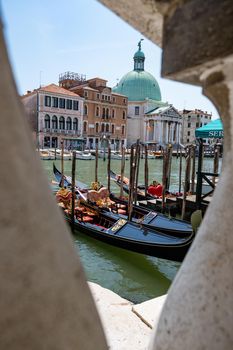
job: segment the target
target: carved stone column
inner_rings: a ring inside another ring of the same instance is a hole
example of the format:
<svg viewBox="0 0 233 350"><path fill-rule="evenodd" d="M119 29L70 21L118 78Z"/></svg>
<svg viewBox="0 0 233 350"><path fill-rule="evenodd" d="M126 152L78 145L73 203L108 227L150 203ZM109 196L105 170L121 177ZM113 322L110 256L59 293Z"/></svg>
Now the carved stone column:
<svg viewBox="0 0 233 350"><path fill-rule="evenodd" d="M73 241L53 197L32 140L32 134L26 121L23 108L15 87L5 48L2 32L2 27L0 22L0 65L1 69L0 88L0 147L1 151L0 162L0 186L1 200L0 223L1 240L0 249L0 327L1 331L0 342L0 349L21 350L29 349L38 350L44 349L71 350L78 349L82 350L107 349L105 339L93 300L86 282L84 273L79 259L73 247Z"/></svg>
<svg viewBox="0 0 233 350"><path fill-rule="evenodd" d="M224 158L221 177L196 238L177 275L169 291L154 339L151 343L151 349L158 350L198 350L207 349L216 350L233 348L233 334L232 330L233 320L233 229L232 209L233 205L233 183L232 179L233 169L233 29L233 7L230 1L217 1L213 0L204 2L196 0L182 2L167 15L164 26L164 32L163 75L178 80L202 85L204 94L212 100L218 110L224 125Z"/></svg>

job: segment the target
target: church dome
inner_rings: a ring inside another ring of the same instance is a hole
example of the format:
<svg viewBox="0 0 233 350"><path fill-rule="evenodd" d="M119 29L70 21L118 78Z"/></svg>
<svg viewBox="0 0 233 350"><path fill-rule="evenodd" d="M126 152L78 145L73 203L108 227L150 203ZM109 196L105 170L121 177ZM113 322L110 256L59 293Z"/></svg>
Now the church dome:
<svg viewBox="0 0 233 350"><path fill-rule="evenodd" d="M161 93L160 88L156 80L153 75L145 71L144 68L145 55L141 50L141 40L138 45L139 47L138 51L134 54L134 70L124 75L119 82L116 87L113 88L113 92L114 92L127 96L129 101L143 101L148 98L154 100L161 101Z"/></svg>

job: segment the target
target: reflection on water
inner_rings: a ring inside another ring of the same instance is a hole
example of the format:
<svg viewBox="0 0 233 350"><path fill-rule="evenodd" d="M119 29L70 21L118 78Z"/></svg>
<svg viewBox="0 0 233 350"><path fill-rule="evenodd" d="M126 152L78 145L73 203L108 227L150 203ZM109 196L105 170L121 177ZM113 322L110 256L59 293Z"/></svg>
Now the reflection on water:
<svg viewBox="0 0 233 350"><path fill-rule="evenodd" d="M80 256L86 273L87 279L113 291L123 297L135 303L139 303L149 299L166 293L181 264L174 262L156 258L128 251L96 240L81 233L77 233L74 237L75 247ZM88 184L94 180L95 161L86 161L78 160L76 166L77 179ZM162 174L162 160L158 159L156 160L149 160L149 181L156 179L161 182ZM178 176L179 160L173 157L172 161L171 184L171 190L176 190L178 186L179 180ZM99 181L103 184L107 185L107 162L99 161L99 172L98 170ZM53 176L52 161L43 161L43 166L50 181L53 180ZM207 171L212 171L213 159L204 159L204 169ZM120 173L120 161L113 160L111 166L115 172ZM64 161L65 174L71 175L71 161ZM141 161L139 182L143 183L144 160ZM111 181L112 191L119 191L119 188ZM126 176L129 176L129 160L126 163ZM55 163L60 170L60 161L56 161Z"/></svg>
<svg viewBox="0 0 233 350"><path fill-rule="evenodd" d="M125 298L135 303L139 303L146 300L166 293L175 274L179 266L179 264L165 260L155 258L125 250L96 240L81 233L77 233L75 237L75 245L83 263L88 280L99 284L103 287L110 289Z"/></svg>

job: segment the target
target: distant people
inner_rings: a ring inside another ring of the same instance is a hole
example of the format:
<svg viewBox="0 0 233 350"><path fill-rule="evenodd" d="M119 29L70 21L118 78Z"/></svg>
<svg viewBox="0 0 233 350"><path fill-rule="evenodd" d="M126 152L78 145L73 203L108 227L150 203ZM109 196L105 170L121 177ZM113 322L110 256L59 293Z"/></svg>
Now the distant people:
<svg viewBox="0 0 233 350"><path fill-rule="evenodd" d="M161 197L162 195L163 190L163 186L158 182L157 181L153 181L153 182L148 188L148 193L153 196L157 197Z"/></svg>

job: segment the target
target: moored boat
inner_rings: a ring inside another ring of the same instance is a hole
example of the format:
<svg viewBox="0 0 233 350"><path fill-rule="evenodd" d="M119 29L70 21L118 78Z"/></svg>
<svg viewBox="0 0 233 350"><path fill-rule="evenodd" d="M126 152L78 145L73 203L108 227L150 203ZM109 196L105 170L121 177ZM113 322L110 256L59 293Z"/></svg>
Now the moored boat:
<svg viewBox="0 0 233 350"><path fill-rule="evenodd" d="M75 229L84 233L96 239L104 242L113 245L129 250L165 259L181 262L184 258L195 237L193 233L187 237L177 237L153 230L151 228L140 226L139 225L121 218L110 217L101 211L90 209L83 210L82 208L76 208L76 216L74 222ZM64 210L65 218L70 224L72 220L68 210Z"/></svg>
<svg viewBox="0 0 233 350"><path fill-rule="evenodd" d="M89 151L76 151L76 159L83 160L93 160L95 159L95 155L94 157Z"/></svg>

